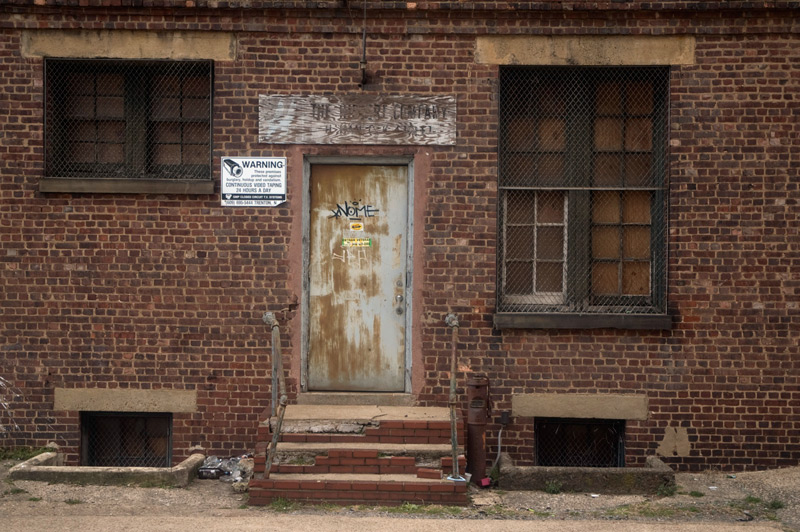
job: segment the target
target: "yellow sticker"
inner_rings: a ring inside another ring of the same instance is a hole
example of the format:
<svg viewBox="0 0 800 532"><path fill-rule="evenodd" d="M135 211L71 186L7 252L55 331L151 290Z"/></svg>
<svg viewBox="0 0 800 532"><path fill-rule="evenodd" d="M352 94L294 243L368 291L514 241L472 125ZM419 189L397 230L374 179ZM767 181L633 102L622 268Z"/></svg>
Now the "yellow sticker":
<svg viewBox="0 0 800 532"><path fill-rule="evenodd" d="M371 247L371 238L344 238L341 243L342 247Z"/></svg>
<svg viewBox="0 0 800 532"><path fill-rule="evenodd" d="M364 227L363 223L359 222L351 222L350 225L350 230L353 231L363 231Z"/></svg>

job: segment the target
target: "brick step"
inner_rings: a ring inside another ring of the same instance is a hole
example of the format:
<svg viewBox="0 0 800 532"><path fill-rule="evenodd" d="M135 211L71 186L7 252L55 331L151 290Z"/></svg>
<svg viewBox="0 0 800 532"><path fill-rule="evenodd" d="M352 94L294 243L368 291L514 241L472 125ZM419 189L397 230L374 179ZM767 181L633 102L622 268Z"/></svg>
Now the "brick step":
<svg viewBox="0 0 800 532"><path fill-rule="evenodd" d="M381 421L378 427L351 423L345 425L339 424L331 424L320 421L310 422L305 420L301 425L283 424L279 441L290 442L309 442L322 443L329 442L354 443L358 442L377 443L448 443L451 439L450 422L434 421ZM271 423L265 422L258 427L258 441L265 442L272 440ZM457 428L457 435L459 444L463 444L464 438L464 426L463 421L459 421Z"/></svg>
<svg viewBox="0 0 800 532"><path fill-rule="evenodd" d="M397 505L405 502L467 505L466 483L445 480L452 470L449 410L440 408L355 406L315 405L291 405L287 409L275 458L269 477L265 478L266 455L276 423L274 419L261 423L254 465L254 476L249 485L251 505L265 505L278 498L283 498L314 503ZM458 426L459 444L463 443L464 423L459 419ZM459 456L459 470L464 471L465 459Z"/></svg>
<svg viewBox="0 0 800 532"><path fill-rule="evenodd" d="M382 444L324 443L279 443L273 467L278 464L297 464L308 465L317 464L316 457L330 457L340 451L365 452L373 454L377 457L409 457L416 460L417 465L429 467L439 465L442 457L450 456L452 452L451 446L446 444ZM266 452L255 454L255 474L263 473L266 456Z"/></svg>
<svg viewBox="0 0 800 532"><path fill-rule="evenodd" d="M325 474L329 473L374 474L412 474L426 478L440 478L444 475L450 474L452 470L452 457L439 455L438 459L424 459L418 464L416 456L384 456L377 450L371 449L349 450L332 450L326 455L315 456L312 460L306 458L302 464L297 461L272 463L271 474ZM266 455L257 455L254 460L254 473L260 477L265 473ZM459 471L463 471L465 466L465 460L462 454L459 459Z"/></svg>
<svg viewBox="0 0 800 532"><path fill-rule="evenodd" d="M399 505L405 502L426 503L445 505L468 505L467 483L438 479L419 478L413 475L369 475L335 474L303 475L289 474L276 474L267 479L254 479L249 482L249 505L269 505L273 500L281 498L309 503L330 503L343 505L360 504L389 505Z"/></svg>

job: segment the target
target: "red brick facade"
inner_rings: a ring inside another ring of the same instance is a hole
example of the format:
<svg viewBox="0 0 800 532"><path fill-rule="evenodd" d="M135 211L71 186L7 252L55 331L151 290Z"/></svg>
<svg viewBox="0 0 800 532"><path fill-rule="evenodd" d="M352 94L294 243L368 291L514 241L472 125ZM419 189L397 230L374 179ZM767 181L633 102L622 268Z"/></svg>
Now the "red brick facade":
<svg viewBox="0 0 800 532"><path fill-rule="evenodd" d="M254 447L258 425L270 405L269 331L260 318L265 310L277 311L285 333L283 350L292 398L299 390L302 284L302 164L304 156L413 156L415 163L414 397L417 405L447 405L451 332L442 319L450 311L461 318L458 346L462 365L489 375L496 411L511 410L512 396L525 393L647 394L649 419L626 423L626 462L641 466L671 427L687 429L690 455L664 457L674 468L760 468L795 465L800 461L800 203L800 15L791 2L748 2L744 9L727 8L736 2L370 2L367 17L369 84L360 89L362 5L357 2L282 2L282 9L265 9L256 2L5 1L0 23L0 283L0 376L15 388L8 411L0 410L0 446L61 444L76 462L79 443L78 411L54 411L55 388L115 388L192 390L197 392L197 412L174 415L173 454L179 460L195 444L220 454L238 454ZM475 36L484 35L690 35L696 39L695 64L671 66L669 150L667 300L674 328L662 331L597 329L577 330L493 329L497 259L497 98L499 66L475 62ZM236 42L236 60L215 62L211 168L218 188L222 155L288 157L289 202L270 209L221 208L219 195L45 194L38 191L44 168L43 59L23 54L25 31L51 29L232 32ZM283 146L258 143L259 94L349 94L454 95L458 102L456 146ZM504 431L504 447L519 464L532 465L533 419L516 416ZM489 442L494 442L499 425L490 425Z"/></svg>

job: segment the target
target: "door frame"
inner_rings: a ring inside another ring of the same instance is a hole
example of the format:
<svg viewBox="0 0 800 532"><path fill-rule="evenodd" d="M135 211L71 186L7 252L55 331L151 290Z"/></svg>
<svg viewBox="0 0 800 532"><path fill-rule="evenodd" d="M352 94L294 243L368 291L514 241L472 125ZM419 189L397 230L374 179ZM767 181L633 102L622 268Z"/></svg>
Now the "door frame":
<svg viewBox="0 0 800 532"><path fill-rule="evenodd" d="M302 258L302 264L301 347L301 361L300 392L308 392L308 359L310 320L309 310L310 306L310 279L309 275L310 255L311 192L311 167L317 165L407 166L407 176L406 263L406 277L404 290L405 308L405 329L404 350L405 354L404 385L404 393L411 393L412 338L413 278L414 191L414 156L304 156L303 163Z"/></svg>

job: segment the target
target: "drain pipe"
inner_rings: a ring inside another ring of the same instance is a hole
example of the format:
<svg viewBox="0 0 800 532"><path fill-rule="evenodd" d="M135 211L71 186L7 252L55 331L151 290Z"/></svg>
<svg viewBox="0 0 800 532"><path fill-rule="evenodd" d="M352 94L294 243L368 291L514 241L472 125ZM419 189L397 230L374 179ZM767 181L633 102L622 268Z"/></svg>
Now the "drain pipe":
<svg viewBox="0 0 800 532"><path fill-rule="evenodd" d="M452 332L451 349L451 365L450 388L449 404L450 410L451 434L452 456L452 474L446 478L452 481L466 482L466 479L459 474L458 465L458 448L457 427L456 404L457 400L456 391L456 382L457 362L456 347L459 324L458 319L455 314L449 313L445 319L445 324L450 327Z"/></svg>
<svg viewBox="0 0 800 532"><path fill-rule="evenodd" d="M274 459L284 416L288 400L286 392L280 344L280 337L279 326L273 312L266 312L262 318L265 324L269 325L271 328L273 368L273 375L277 373L278 387L280 396L277 411L278 417L267 457L265 469L264 478L268 479L272 463ZM275 382L273 378L273 396L274 398ZM273 412L275 407L273 402Z"/></svg>

